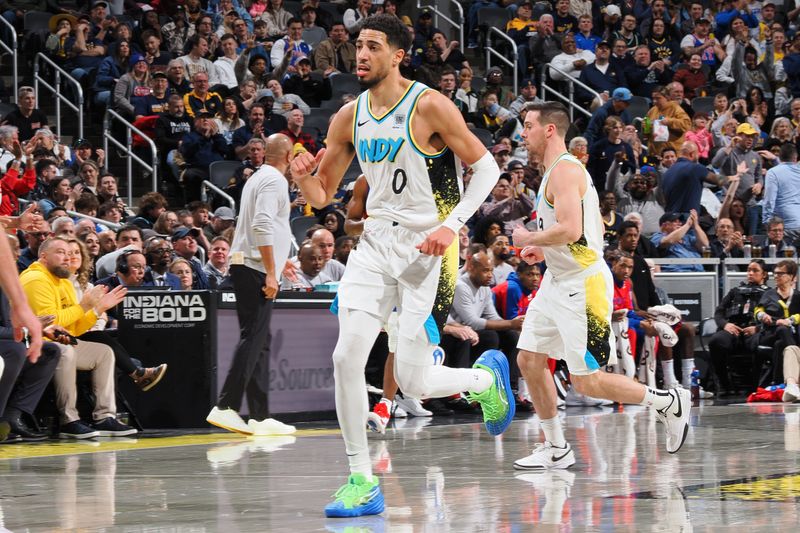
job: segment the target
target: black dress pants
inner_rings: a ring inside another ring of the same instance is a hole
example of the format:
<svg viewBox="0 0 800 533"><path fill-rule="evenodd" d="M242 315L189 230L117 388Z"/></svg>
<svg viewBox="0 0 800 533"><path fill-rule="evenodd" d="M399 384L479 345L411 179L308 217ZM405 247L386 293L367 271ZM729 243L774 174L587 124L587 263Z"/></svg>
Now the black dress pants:
<svg viewBox="0 0 800 533"><path fill-rule="evenodd" d="M265 274L259 271L243 265L232 265L230 271L236 297L236 306L240 329L240 340L235 349L233 360L221 392L217 406L221 409L230 408L240 412L244 393L247 395L250 417L260 421L268 417L269 364L271 337L270 323L273 304L273 300L267 300L262 291L265 280Z"/></svg>
<svg viewBox="0 0 800 533"><path fill-rule="evenodd" d="M0 380L0 416L7 409L13 409L29 414L33 413L41 397L54 374L61 352L55 343L49 342L43 343L41 354L37 362L32 364L27 358L25 344L4 338L0 343L0 352L5 364L5 369Z"/></svg>

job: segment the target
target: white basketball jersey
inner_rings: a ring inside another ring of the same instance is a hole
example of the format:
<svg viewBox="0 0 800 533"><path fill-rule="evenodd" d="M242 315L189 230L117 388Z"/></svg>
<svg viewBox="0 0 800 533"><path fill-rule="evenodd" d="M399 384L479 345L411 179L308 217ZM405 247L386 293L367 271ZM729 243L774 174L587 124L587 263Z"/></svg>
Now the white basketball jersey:
<svg viewBox="0 0 800 533"><path fill-rule="evenodd" d="M537 218L537 225L540 230L547 229L556 223L554 206L547 201L546 193L552 171L559 163L563 161L580 166L585 176L586 190L581 202L583 224L582 236L576 242L566 245L547 247L543 248L547 268L556 277L581 273L591 266L603 261L604 230L599 205L599 199L590 175L581 162L569 153L564 153L547 169L543 177L536 206Z"/></svg>
<svg viewBox="0 0 800 533"><path fill-rule="evenodd" d="M446 147L438 153L426 153L414 141L411 124L419 98L429 87L417 82L412 82L402 97L393 107L380 117L373 115L370 106L370 91L365 91L358 97L353 124L353 144L362 170L366 177L369 187L366 209L370 217L386 220L415 231L424 231L432 228L444 221L460 199L463 188L461 176L461 161Z"/></svg>

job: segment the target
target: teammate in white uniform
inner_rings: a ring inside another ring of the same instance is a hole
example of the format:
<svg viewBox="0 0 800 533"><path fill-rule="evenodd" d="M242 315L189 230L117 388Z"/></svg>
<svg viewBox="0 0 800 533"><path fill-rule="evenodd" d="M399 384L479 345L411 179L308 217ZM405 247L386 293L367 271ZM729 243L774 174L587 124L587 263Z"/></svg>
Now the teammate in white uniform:
<svg viewBox="0 0 800 533"><path fill-rule="evenodd" d="M426 329L425 324L430 315L445 317L449 309L433 309L440 273L450 274L450 282L440 284L440 291L453 291L457 272L457 250L447 253L459 230L487 196L499 177L499 170L491 155L475 136L470 133L456 107L440 93L401 77L398 67L412 42L409 32L396 16L376 15L364 20L357 42L357 75L368 90L337 113L328 131L327 148L315 157L303 153L292 161L292 173L307 201L317 209L330 203L353 156L357 156L369 184L368 215L358 248L351 253L338 291L339 338L333 354L337 411L352 475L324 511L330 517L356 516L381 513L384 505L377 478L372 473L365 429L368 411L364 369L371 347L393 308L398 309L398 334L394 373L400 388L410 397L442 397L467 390L482 405L487 429L495 435L506 429L515 411L509 380L507 359L497 350L484 353L471 370L434 366L430 351L438 339L438 328ZM475 170L468 190L461 195L461 159ZM311 175L319 163L318 173Z"/></svg>
<svg viewBox="0 0 800 533"><path fill-rule="evenodd" d="M522 137L531 156L541 158L546 169L539 191L537 206L537 231L530 232L523 227L516 228L513 235L514 245L524 247L521 257L530 264L546 260L547 271L536 295L528 309L519 341L518 364L531 392L535 409L541 421L546 442L537 445L531 455L515 462L514 468L526 470L540 470L569 467L576 461L557 416L556 391L547 363L548 356L566 361L577 393L624 403L638 403L655 409L658 417L666 426L666 446L669 453L677 453L686 438L691 403L688 391L678 388L667 391L646 387L624 376L598 371L607 363L613 340L610 326L613 300L613 282L611 274L603 259L603 227L597 194L590 175L579 161L567 152L564 138L570 122L567 111L562 104L547 102L539 104L528 104Z"/></svg>

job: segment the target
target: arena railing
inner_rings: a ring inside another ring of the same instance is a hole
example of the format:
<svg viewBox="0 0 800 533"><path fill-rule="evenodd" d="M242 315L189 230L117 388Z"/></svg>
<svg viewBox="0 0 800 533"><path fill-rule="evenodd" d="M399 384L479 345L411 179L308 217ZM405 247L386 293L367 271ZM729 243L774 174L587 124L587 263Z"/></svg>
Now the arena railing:
<svg viewBox="0 0 800 533"><path fill-rule="evenodd" d="M13 87L12 94L13 102L17 104L17 93L19 86L18 55L18 39L17 32L13 25L8 22L4 17L0 17L0 23L8 27L12 42L10 46L0 39L0 47L12 56L12 67Z"/></svg>
<svg viewBox="0 0 800 533"><path fill-rule="evenodd" d="M207 180L203 180L201 187L201 200L207 203L208 199L208 191L210 190L224 199L228 204L233 211L236 212L236 204L235 199L213 183Z"/></svg>
<svg viewBox="0 0 800 533"><path fill-rule="evenodd" d="M417 9L427 9L433 12L434 18L434 26L439 28L439 19L440 17L451 26L455 28L459 34L459 47L462 54L464 51L464 29L466 22L463 9L459 1L454 0L449 0L450 6L452 8L456 8L458 20L453 20L446 14L439 10L435 4L422 4L422 0L417 0ZM447 2L439 2L439 4L443 4Z"/></svg>
<svg viewBox="0 0 800 533"><path fill-rule="evenodd" d="M591 112L584 108L574 101L575 84L591 94L601 102L600 94L587 85L572 76L564 71L552 65L546 65L542 83L542 99L547 100L548 91L565 103L569 109L570 115L570 120L574 122L574 109L589 117L593 116ZM550 86L546 83L550 76L550 69L557 72L566 77L566 82L568 86L568 94L566 97L553 87Z"/></svg>
<svg viewBox="0 0 800 533"><path fill-rule="evenodd" d="M84 138L83 128L84 114L84 98L83 89L80 83L53 61L42 53L38 53L34 60L34 87L36 99L36 107L39 107L40 92L39 88L40 84L50 91L55 98L56 124L56 134L60 137L62 136L61 127L61 105L62 103L77 113L78 127L77 138ZM62 81L70 85L74 88L77 99L77 105L61 92ZM54 73L53 86L39 73L42 69L42 63L53 69Z"/></svg>
<svg viewBox="0 0 800 533"><path fill-rule="evenodd" d="M105 114L103 126L103 148L106 154L104 162L104 170L108 172L108 164L110 157L108 146L110 142L120 151L126 154L126 176L128 205L133 205L133 161L137 162L147 172L151 172L152 188L153 193L158 191L158 152L154 141L147 135L114 110L108 109ZM137 134L148 144L151 155L150 164L136 154L133 148L133 133ZM112 135L112 125L115 121L121 124L125 129L126 144L123 144Z"/></svg>
<svg viewBox="0 0 800 533"><path fill-rule="evenodd" d="M81 219L85 218L90 220L98 224L104 225L110 229L115 231L123 227L123 224L115 223L101 219L81 213L74 211L70 211L66 211L69 216L75 219ZM24 207L30 204L32 202L30 200L19 198L18 200L21 207Z"/></svg>
<svg viewBox="0 0 800 533"><path fill-rule="evenodd" d="M518 48L514 40L502 31L494 27L489 27L487 32L486 41L486 67L487 73L491 66L491 57L495 56L502 62L512 68L513 74L513 88L514 94L518 94L519 85L518 72ZM510 59L492 47L492 35L496 35L508 43L512 51Z"/></svg>

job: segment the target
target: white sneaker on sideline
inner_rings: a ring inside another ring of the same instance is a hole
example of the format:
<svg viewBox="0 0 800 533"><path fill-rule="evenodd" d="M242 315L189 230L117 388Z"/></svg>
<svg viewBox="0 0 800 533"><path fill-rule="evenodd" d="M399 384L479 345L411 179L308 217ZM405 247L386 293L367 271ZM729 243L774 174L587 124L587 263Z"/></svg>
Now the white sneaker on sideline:
<svg viewBox="0 0 800 533"><path fill-rule="evenodd" d="M407 418L408 414L406 410L401 407L395 400L392 404L392 418Z"/></svg>
<svg viewBox="0 0 800 533"><path fill-rule="evenodd" d="M557 409L565 409L566 407L566 401L559 396L557 398Z"/></svg>
<svg viewBox="0 0 800 533"><path fill-rule="evenodd" d="M707 391L701 387L699 389L698 395L699 399L712 399L716 396L713 392Z"/></svg>
<svg viewBox="0 0 800 533"><path fill-rule="evenodd" d="M669 453L674 454L680 449L684 442L688 433L691 405L691 395L689 391L679 387L668 390L673 399L671 404L665 409L655 411L657 418L660 422L664 423L666 431L666 448Z"/></svg>
<svg viewBox="0 0 800 533"><path fill-rule="evenodd" d="M418 399L407 397L401 397L397 396L395 400L399 409L403 408L408 415L416 417L429 417L433 415L432 412L424 408Z"/></svg>
<svg viewBox="0 0 800 533"><path fill-rule="evenodd" d="M238 413L232 409L220 409L216 406L214 406L206 419L208 423L235 433L239 433L245 435L252 435L253 431L242 419Z"/></svg>
<svg viewBox="0 0 800 533"><path fill-rule="evenodd" d="M571 467L575 462L575 456L569 443L567 442L565 448L559 448L552 445L548 440L543 443L539 443L535 444L533 452L528 456L514 462L513 467L518 470L534 470L565 469Z"/></svg>
<svg viewBox="0 0 800 533"><path fill-rule="evenodd" d="M788 403L795 402L800 399L800 385L796 384L787 384L784 390L782 397L782 401Z"/></svg>
<svg viewBox="0 0 800 533"><path fill-rule="evenodd" d="M272 418L268 418L261 421L257 421L251 418L248 422L248 427L251 429L253 436L287 435L295 433L296 429L294 426L288 425Z"/></svg>

